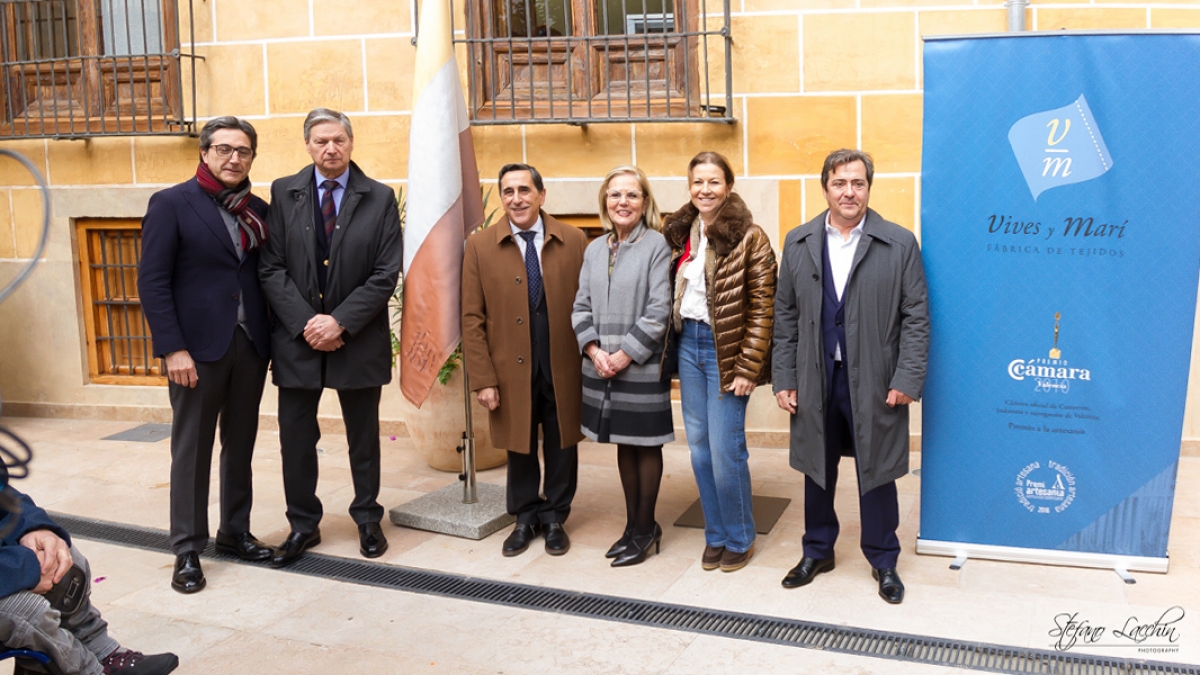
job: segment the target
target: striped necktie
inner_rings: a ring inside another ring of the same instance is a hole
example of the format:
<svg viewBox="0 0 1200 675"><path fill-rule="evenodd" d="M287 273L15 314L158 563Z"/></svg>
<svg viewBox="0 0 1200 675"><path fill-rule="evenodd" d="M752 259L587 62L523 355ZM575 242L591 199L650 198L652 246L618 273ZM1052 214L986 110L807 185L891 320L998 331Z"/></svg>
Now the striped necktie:
<svg viewBox="0 0 1200 675"><path fill-rule="evenodd" d="M340 186L333 180L326 180L320 186L325 191L320 203L321 212L324 224L327 239L331 237L336 226L337 216L333 195L334 189Z"/></svg>

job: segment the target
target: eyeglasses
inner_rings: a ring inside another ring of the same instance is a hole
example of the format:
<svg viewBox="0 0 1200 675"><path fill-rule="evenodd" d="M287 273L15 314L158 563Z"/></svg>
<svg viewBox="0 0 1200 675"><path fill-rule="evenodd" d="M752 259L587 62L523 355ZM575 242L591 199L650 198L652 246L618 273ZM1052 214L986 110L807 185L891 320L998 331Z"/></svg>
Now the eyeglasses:
<svg viewBox="0 0 1200 675"><path fill-rule="evenodd" d="M252 149L245 147L238 147L222 144L210 146L210 149L215 152L218 157L223 158L227 158L236 152L239 159L244 160L250 159L254 154Z"/></svg>
<svg viewBox="0 0 1200 675"><path fill-rule="evenodd" d="M618 202L623 198L630 202L635 202L640 201L644 196L638 192L629 192L611 191L606 194L607 201Z"/></svg>

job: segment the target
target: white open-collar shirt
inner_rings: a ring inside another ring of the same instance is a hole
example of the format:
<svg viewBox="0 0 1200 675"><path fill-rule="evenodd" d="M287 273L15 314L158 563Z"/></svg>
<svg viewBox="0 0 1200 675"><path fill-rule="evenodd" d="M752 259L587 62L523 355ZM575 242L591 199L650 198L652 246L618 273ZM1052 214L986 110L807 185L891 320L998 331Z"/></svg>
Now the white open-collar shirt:
<svg viewBox="0 0 1200 675"><path fill-rule="evenodd" d="M835 227L831 224L828 212L825 223L826 239L826 245L829 257L833 281L838 300L842 299L851 269L855 253L862 235L865 217L845 236ZM839 343L835 347L835 361L842 361Z"/></svg>

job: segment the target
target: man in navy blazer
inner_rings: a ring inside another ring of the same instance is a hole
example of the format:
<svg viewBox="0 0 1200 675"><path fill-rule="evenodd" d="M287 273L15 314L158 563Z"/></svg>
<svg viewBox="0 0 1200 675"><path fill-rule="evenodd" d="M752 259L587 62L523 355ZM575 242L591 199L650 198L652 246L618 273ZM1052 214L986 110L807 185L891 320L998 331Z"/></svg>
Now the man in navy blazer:
<svg viewBox="0 0 1200 675"><path fill-rule="evenodd" d="M152 334L154 354L166 360L169 394L173 412L171 451L170 541L176 561L171 587L182 593L198 592L206 583L198 556L208 542L208 492L214 436L220 419L220 524L216 538L217 550L249 560L268 560L273 552L249 533L252 498L251 462L258 425L259 408L270 352L268 309L257 278L259 250L266 238L266 202L250 193L249 172L256 153L257 135L250 123L229 115L208 121L200 133L200 161L195 178L152 195L142 226L142 251L138 279L142 308Z"/></svg>

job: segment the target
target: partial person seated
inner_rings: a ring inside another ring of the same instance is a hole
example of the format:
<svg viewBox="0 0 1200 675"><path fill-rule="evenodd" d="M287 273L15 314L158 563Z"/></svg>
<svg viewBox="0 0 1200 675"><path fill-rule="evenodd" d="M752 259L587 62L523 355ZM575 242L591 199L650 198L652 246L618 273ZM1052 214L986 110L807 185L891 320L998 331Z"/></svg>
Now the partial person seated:
<svg viewBox="0 0 1200 675"><path fill-rule="evenodd" d="M8 486L9 474L6 466L0 463L0 649L28 649L46 654L64 675L165 675L178 667L178 657L170 653L147 655L121 647L108 633L107 624L90 601L91 571L87 560L71 544L69 535L27 496Z"/></svg>

